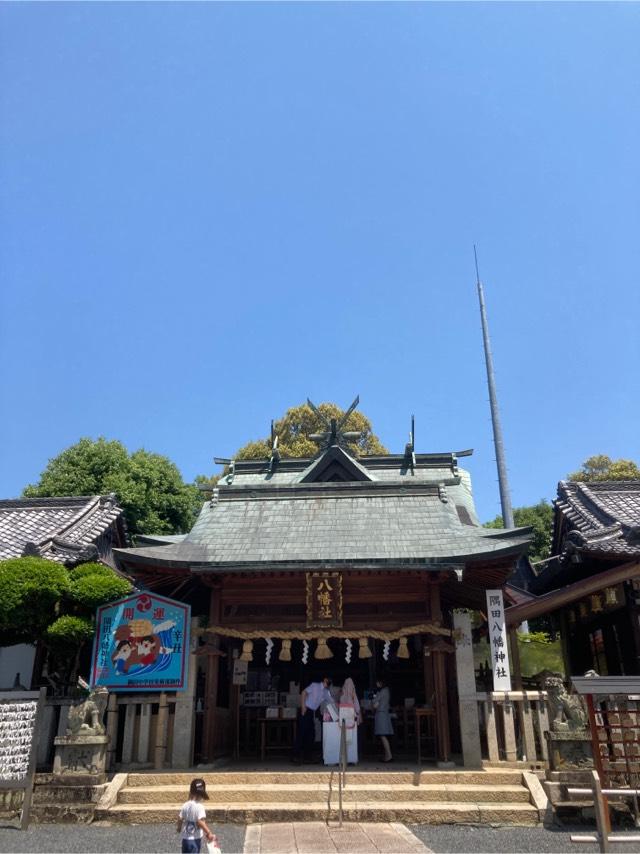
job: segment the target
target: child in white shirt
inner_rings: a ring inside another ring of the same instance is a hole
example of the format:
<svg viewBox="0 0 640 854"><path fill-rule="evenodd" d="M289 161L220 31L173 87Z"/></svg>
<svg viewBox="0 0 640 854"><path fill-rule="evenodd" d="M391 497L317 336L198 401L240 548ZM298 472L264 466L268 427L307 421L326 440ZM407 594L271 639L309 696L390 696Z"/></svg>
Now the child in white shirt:
<svg viewBox="0 0 640 854"><path fill-rule="evenodd" d="M184 803L180 811L177 823L177 831L181 833L183 854L200 854L203 834L209 842L213 842L215 837L208 827L205 820L207 814L201 800L208 800L204 779L196 778L190 783L189 800Z"/></svg>

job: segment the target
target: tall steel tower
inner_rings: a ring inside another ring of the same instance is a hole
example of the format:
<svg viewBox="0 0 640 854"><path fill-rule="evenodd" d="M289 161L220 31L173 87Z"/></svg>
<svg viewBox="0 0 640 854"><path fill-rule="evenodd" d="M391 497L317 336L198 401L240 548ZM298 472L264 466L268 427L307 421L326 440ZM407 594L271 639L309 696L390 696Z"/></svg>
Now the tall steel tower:
<svg viewBox="0 0 640 854"><path fill-rule="evenodd" d="M505 528L515 528L512 508L505 457L502 431L499 414L495 382L494 370L485 304L483 287L479 275L476 248L474 244L474 251L477 279L477 286L481 317L488 385L496 460L497 466L502 515Z"/></svg>

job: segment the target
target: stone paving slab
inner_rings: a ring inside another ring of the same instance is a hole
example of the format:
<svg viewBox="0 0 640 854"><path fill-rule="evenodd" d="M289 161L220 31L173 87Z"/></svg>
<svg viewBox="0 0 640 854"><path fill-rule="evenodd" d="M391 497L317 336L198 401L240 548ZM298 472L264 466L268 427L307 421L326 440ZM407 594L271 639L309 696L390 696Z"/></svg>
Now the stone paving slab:
<svg viewBox="0 0 640 854"><path fill-rule="evenodd" d="M248 825L245 838L244 854L380 854L430 854L430 849L401 823L345 822L341 827L335 822L328 823L309 821L260 824Z"/></svg>

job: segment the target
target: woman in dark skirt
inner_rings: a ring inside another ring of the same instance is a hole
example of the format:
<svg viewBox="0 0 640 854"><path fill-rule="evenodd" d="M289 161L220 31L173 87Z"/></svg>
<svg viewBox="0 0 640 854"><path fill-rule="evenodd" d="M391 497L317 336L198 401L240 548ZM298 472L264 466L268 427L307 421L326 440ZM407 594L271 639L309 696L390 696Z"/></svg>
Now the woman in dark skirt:
<svg viewBox="0 0 640 854"><path fill-rule="evenodd" d="M390 692L385 680L380 677L376 683L378 690L374 698L373 705L375 710L374 729L374 734L380 737L384 752L383 762L388 762L392 760L392 755L388 737L394 734L390 713Z"/></svg>

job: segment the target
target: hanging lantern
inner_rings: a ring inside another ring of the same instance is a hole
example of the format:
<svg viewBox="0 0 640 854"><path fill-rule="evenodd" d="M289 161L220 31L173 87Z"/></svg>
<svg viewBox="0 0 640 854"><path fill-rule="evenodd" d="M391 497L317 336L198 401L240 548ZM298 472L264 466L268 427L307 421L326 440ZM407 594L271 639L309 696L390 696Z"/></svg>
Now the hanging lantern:
<svg viewBox="0 0 640 854"><path fill-rule="evenodd" d="M240 656L240 660L249 662L253 660L253 640L245 640L243 643L243 647L242 652Z"/></svg>
<svg viewBox="0 0 640 854"><path fill-rule="evenodd" d="M315 652L315 659L325 659L332 658L333 654L327 644L327 640L324 638L319 638L317 642L317 646Z"/></svg>
<svg viewBox="0 0 640 854"><path fill-rule="evenodd" d="M595 594L590 597L591 601L591 608L592 612L597 613L603 610L600 595Z"/></svg>
<svg viewBox="0 0 640 854"><path fill-rule="evenodd" d="M279 660L284 661L291 661L292 658L291 653L291 639L283 639L281 649L279 655Z"/></svg>
<svg viewBox="0 0 640 854"><path fill-rule="evenodd" d="M359 659L372 658L372 653L368 642L368 638L359 638Z"/></svg>
<svg viewBox="0 0 640 854"><path fill-rule="evenodd" d="M586 603L582 601L582 602L579 603L579 617L582 618L587 618L588 616L588 612Z"/></svg>
<svg viewBox="0 0 640 854"><path fill-rule="evenodd" d="M407 637L400 637L398 649L396 654L398 658L409 659L410 655L408 648L408 641Z"/></svg>

